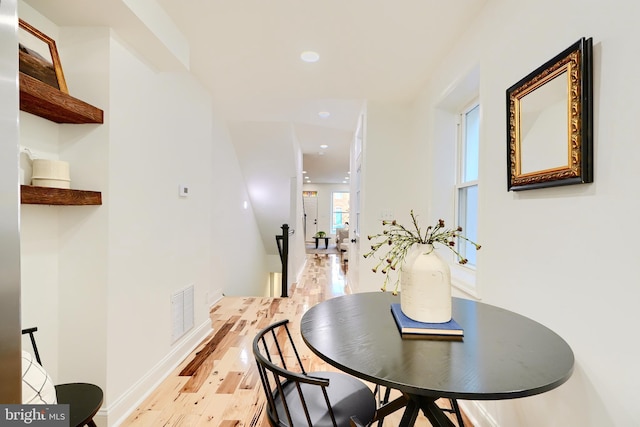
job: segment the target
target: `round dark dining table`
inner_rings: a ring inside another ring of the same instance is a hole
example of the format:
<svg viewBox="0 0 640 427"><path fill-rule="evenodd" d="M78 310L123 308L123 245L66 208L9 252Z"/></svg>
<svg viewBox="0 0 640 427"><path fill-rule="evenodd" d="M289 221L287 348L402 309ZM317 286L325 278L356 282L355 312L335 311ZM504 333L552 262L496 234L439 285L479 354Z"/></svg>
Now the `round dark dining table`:
<svg viewBox="0 0 640 427"><path fill-rule="evenodd" d="M434 403L439 398L478 400L493 400L517 398L539 394L558 387L570 378L574 364L574 355L569 345L557 334L550 329L522 315L494 306L466 299L452 298L452 316L464 330L464 339L402 338L390 310L390 304L400 302L399 297L387 292L372 292L345 295L322 302L309 309L301 318L301 332L303 340L314 353L329 364L358 378L403 392L405 410L400 426L413 426L420 409L434 426L455 426Z"/></svg>

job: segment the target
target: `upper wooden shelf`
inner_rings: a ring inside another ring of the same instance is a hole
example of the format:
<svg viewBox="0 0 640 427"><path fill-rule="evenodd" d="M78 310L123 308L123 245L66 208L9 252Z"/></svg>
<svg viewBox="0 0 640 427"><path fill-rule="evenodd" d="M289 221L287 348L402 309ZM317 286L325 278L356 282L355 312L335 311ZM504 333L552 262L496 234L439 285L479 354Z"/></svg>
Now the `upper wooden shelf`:
<svg viewBox="0 0 640 427"><path fill-rule="evenodd" d="M65 123L84 124L88 123L101 124L104 122L102 110L67 94L30 76L20 72L20 109L24 111L44 118L57 123Z"/></svg>
<svg viewBox="0 0 640 427"><path fill-rule="evenodd" d="M91 191L77 190L21 185L21 204L61 205L69 206L73 205L102 205L102 198L100 192Z"/></svg>

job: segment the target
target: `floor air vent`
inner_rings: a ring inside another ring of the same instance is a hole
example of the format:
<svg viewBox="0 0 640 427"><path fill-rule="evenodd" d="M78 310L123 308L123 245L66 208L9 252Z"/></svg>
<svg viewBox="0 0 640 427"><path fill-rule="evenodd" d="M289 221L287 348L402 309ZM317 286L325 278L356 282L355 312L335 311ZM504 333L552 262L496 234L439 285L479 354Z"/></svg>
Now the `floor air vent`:
<svg viewBox="0 0 640 427"><path fill-rule="evenodd" d="M194 327L194 286L192 285L176 293L171 296L172 329L172 337L171 342L173 343L183 336L188 331Z"/></svg>

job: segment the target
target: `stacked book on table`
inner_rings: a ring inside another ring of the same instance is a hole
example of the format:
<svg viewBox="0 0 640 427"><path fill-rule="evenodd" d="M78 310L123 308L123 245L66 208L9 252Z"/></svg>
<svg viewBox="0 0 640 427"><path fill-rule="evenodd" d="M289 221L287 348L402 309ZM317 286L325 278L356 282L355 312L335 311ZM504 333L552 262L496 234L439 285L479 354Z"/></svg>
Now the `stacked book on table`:
<svg viewBox="0 0 640 427"><path fill-rule="evenodd" d="M391 311L401 334L403 338L439 338L462 339L464 332L463 328L453 319L445 323L428 323L416 321L408 317L402 312L400 304L395 303L391 305Z"/></svg>

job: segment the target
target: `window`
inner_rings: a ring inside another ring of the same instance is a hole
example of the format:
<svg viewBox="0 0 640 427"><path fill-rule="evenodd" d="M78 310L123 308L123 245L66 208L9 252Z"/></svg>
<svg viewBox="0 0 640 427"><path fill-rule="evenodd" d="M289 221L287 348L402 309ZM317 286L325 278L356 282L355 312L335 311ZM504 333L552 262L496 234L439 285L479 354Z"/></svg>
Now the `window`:
<svg viewBox="0 0 640 427"><path fill-rule="evenodd" d="M335 234L337 229L344 228L345 224L349 222L349 192L332 192L332 214L331 233Z"/></svg>
<svg viewBox="0 0 640 427"><path fill-rule="evenodd" d="M456 208L457 222L463 229L463 235L472 240L477 242L478 221L478 186L480 107L476 100L461 112L460 117L458 137L458 163L456 183ZM475 246L462 238L457 242L459 253L469 260L467 266L476 267L476 251Z"/></svg>

